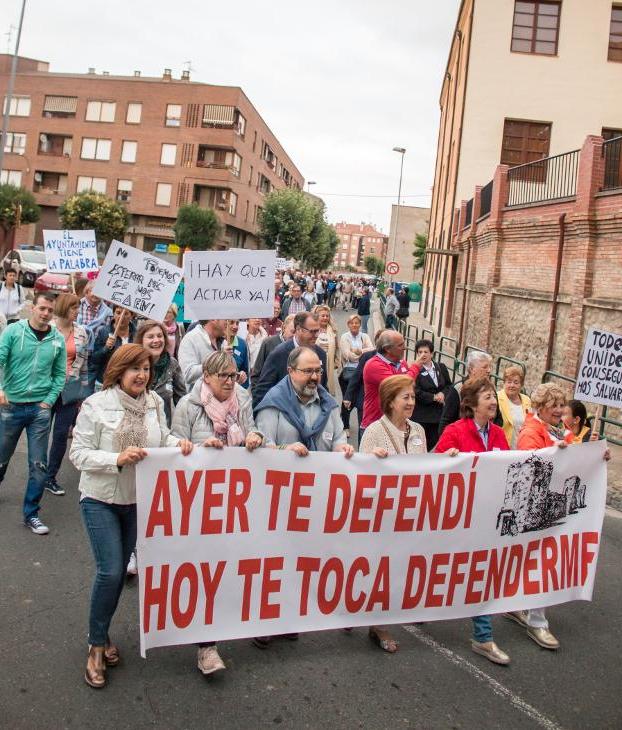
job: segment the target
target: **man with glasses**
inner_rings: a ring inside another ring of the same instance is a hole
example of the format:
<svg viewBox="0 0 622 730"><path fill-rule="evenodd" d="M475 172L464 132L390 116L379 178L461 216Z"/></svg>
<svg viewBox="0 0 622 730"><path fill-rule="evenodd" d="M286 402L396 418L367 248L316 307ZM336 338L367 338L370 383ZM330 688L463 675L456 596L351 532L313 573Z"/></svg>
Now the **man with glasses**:
<svg viewBox="0 0 622 730"><path fill-rule="evenodd" d="M288 374L288 367L287 362L290 352L297 347L308 347L316 353L322 364L323 371L321 377L321 383L325 388L327 384L327 369L326 354L316 343L320 330L318 315L304 311L294 315L294 336L274 349L267 358L258 379L251 383L251 387L253 398L253 407L256 408L268 391Z"/></svg>
<svg viewBox="0 0 622 730"><path fill-rule="evenodd" d="M306 299L302 297L302 290L300 284L293 284L290 291L291 295L285 297L282 303L281 314L281 319L285 319L290 314L294 314L303 313L310 310L310 304Z"/></svg>

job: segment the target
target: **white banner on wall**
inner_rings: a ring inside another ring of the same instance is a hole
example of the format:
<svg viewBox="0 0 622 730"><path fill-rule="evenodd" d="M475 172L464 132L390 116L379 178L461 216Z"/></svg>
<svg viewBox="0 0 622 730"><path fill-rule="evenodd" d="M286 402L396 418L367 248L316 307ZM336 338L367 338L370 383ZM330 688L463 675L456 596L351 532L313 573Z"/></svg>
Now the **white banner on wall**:
<svg viewBox="0 0 622 730"><path fill-rule="evenodd" d="M94 230L44 230L43 234L47 271L55 273L85 273L98 270L97 244Z"/></svg>
<svg viewBox="0 0 622 730"><path fill-rule="evenodd" d="M575 389L575 398L592 403L619 408L622 408L622 334L609 332L593 327L588 330L581 362L577 377Z"/></svg>
<svg viewBox="0 0 622 730"><path fill-rule="evenodd" d="M273 317L274 288L276 265L276 253L272 250L256 250L231 249L226 251L191 252L184 254L185 304L185 315L187 319L245 319L250 317L265 318Z"/></svg>
<svg viewBox="0 0 622 730"><path fill-rule="evenodd" d="M354 626L449 619L591 599L605 505L606 477L603 441L560 449L552 448L534 452L494 452L486 454L399 456L384 459L358 454L348 461L340 454L313 453L302 459L291 452L260 449L251 454L242 448L208 449L198 447L186 458L176 449L155 449L137 466L138 534L141 652L152 647Z"/></svg>
<svg viewBox="0 0 622 730"><path fill-rule="evenodd" d="M93 289L97 296L147 318L162 322L171 303L182 276L182 269L155 256L115 240L111 244Z"/></svg>

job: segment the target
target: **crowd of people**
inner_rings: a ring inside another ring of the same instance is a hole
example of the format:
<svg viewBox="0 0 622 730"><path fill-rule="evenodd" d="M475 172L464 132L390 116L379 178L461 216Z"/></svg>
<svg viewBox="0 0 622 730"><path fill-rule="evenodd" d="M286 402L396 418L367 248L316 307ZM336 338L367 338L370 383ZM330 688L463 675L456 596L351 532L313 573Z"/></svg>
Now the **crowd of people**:
<svg viewBox="0 0 622 730"><path fill-rule="evenodd" d="M135 464L146 457L146 447L174 446L186 456L195 448L289 449L303 458L313 451L338 452L348 459L358 450L383 459L399 454L482 452L513 449L531 450L553 445L563 448L592 438L585 405L569 400L555 383L539 385L529 398L524 393L524 370L515 364L506 368L498 392L491 380L491 356L484 352L470 351L464 380L454 384L445 364L434 360L434 344L425 338L416 342L414 362L405 360L405 339L396 327L398 318L408 317L408 292L387 290L386 327L368 333L374 285L362 278L288 271L277 274L272 318L245 321L214 319L182 324L172 304L163 322L140 319L121 307L108 305L94 294L92 281L76 281L75 293L35 292L27 318L18 318L25 295L8 273L0 294L0 313L7 322L0 338L0 482L4 477L22 431L28 439L28 474L23 503L23 523L38 536L50 532L39 513L44 492L61 497L66 489L56 480L71 438L68 458L79 472L80 510L96 564L90 611L86 682L94 688L106 685L106 669L120 662L120 650L111 640L109 630L127 575L136 574L136 509ZM559 647L543 609L507 613L539 646L553 651ZM472 649L496 664L509 664L509 656L494 643L491 616L474 617ZM225 668L215 643L203 643L197 647L197 666L207 675ZM370 639L385 652L395 652L399 646L386 627L369 628ZM333 316L336 308L349 312L346 329L340 333ZM350 438L352 410L357 410L358 439ZM255 637L255 646L267 649L275 637Z"/></svg>

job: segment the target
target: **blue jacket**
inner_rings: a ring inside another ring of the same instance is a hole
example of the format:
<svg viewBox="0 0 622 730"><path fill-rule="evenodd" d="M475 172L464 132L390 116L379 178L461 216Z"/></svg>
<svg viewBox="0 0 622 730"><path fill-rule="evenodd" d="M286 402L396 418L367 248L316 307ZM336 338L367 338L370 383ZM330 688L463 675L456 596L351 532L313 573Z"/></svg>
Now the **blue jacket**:
<svg viewBox="0 0 622 730"><path fill-rule="evenodd" d="M248 377L245 383L241 384L243 388L248 389L250 382L250 378L248 354L248 348L246 342L242 339L236 336L234 339L232 347L232 354L237 366L238 371L244 371Z"/></svg>
<svg viewBox="0 0 622 730"><path fill-rule="evenodd" d="M289 354L296 346L293 337L280 345L273 350L265 361L259 378L252 385L253 407L255 410L268 391L288 374L287 367L287 362ZM326 353L318 346L312 347L321 361L323 369L321 384L326 388L327 386L327 368Z"/></svg>

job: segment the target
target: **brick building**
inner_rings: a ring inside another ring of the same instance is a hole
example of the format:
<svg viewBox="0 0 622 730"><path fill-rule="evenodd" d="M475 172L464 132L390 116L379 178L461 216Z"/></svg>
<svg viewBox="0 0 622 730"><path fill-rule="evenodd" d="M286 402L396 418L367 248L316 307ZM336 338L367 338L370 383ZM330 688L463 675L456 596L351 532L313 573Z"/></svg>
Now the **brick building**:
<svg viewBox="0 0 622 730"><path fill-rule="evenodd" d="M114 76L90 70L88 74L51 73L46 62L24 58L19 59L1 180L31 189L42 209L42 218L36 229L19 233L40 243L42 228L58 228L56 209L68 195L92 188L124 203L132 217L125 241L149 251L157 244L174 241L173 227L179 206L192 202L215 209L224 227L219 247L258 247L258 215L266 195L274 188L303 187L303 177L241 88L191 82L189 72L184 72L181 79L175 79L167 68L161 78L142 77L138 70L131 76ZM11 56L0 54L0 98L6 93Z"/></svg>
<svg viewBox="0 0 622 730"><path fill-rule="evenodd" d="M397 262L400 267L399 274L393 278L399 281L410 281L422 282L423 269L414 270L414 240L418 234L427 235L429 227L430 209L416 206L400 205L398 217L398 205L392 204L391 213L388 258Z"/></svg>
<svg viewBox="0 0 622 730"><path fill-rule="evenodd" d="M614 136L622 127L622 105L613 90L622 87L622 5L609 0L461 0L440 95L440 120L429 238L424 277L424 312L439 333L455 319L451 306L457 273L450 251L455 232L456 212L463 200L470 200L476 185L486 185L498 164L515 166L580 148L587 135Z"/></svg>
<svg viewBox="0 0 622 730"><path fill-rule="evenodd" d="M350 266L361 272L365 272L364 260L366 256L372 255L384 261L386 257L389 237L370 224L352 224L341 222L334 225L340 242L334 257L333 266L337 269L343 269Z"/></svg>

